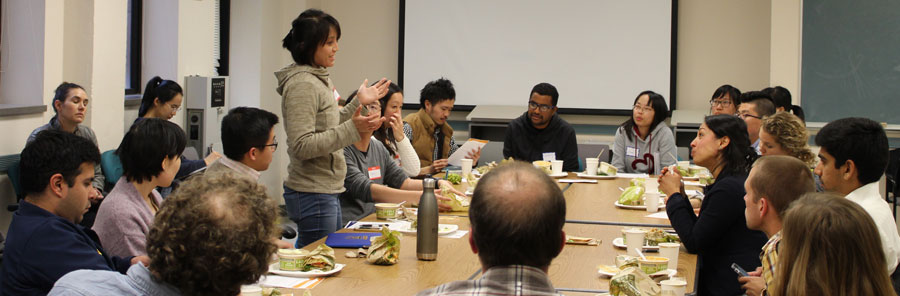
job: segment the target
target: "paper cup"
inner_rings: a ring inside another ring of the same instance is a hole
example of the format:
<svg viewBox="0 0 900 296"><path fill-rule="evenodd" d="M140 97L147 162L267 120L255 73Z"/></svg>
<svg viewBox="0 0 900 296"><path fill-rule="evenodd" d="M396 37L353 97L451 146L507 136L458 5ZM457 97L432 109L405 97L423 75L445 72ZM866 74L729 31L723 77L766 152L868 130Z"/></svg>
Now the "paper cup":
<svg viewBox="0 0 900 296"><path fill-rule="evenodd" d="M471 171L472 169L473 163L473 159L463 158L461 161L461 165L462 175L465 179Z"/></svg>
<svg viewBox="0 0 900 296"><path fill-rule="evenodd" d="M646 194L647 193L654 193L658 195L659 191L659 184L657 179L655 178L646 178L644 184Z"/></svg>
<svg viewBox="0 0 900 296"><path fill-rule="evenodd" d="M252 295L261 295L262 291L262 287L258 284L253 284L251 285L242 285L241 287L241 291L239 295L245 296Z"/></svg>
<svg viewBox="0 0 900 296"><path fill-rule="evenodd" d="M641 249L642 250L644 242L646 231L637 229L627 229L624 230L627 252L628 255L633 256L639 256L636 250Z"/></svg>
<svg viewBox="0 0 900 296"><path fill-rule="evenodd" d="M664 280L660 282L661 287L662 295L685 295L687 285L686 281L669 279L668 280Z"/></svg>
<svg viewBox="0 0 900 296"><path fill-rule="evenodd" d="M585 168L585 173L592 176L597 175L597 171L599 163L599 158L586 158L585 160L586 170Z"/></svg>
<svg viewBox="0 0 900 296"><path fill-rule="evenodd" d="M659 243L659 253L661 257L669 258L669 269L676 269L677 271L678 258L680 247L680 243Z"/></svg>
<svg viewBox="0 0 900 296"><path fill-rule="evenodd" d="M657 191L652 191L652 192L648 190L644 195L644 199L645 199L644 203L646 207L647 212L656 213L659 209L659 194L655 192Z"/></svg>
<svg viewBox="0 0 900 296"><path fill-rule="evenodd" d="M392 219L396 218L398 213L399 205L394 203L375 203L376 213L376 219Z"/></svg>
<svg viewBox="0 0 900 296"><path fill-rule="evenodd" d="M562 173L563 171L563 167L564 161L560 160L553 160L555 161L551 161L551 169L553 174L557 175Z"/></svg>

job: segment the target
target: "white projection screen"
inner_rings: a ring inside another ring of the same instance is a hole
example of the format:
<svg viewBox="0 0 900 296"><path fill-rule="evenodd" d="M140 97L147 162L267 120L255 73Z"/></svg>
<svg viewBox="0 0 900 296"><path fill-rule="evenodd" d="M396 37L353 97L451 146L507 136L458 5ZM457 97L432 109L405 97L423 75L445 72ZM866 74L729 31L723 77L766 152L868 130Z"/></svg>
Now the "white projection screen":
<svg viewBox="0 0 900 296"><path fill-rule="evenodd" d="M671 95L673 91L673 10L677 0L564 0L558 1L524 0L411 0L402 2L401 74L406 104L419 104L419 92L428 81L443 77L453 81L457 95L455 105L526 105L531 87L540 82L548 82L556 86L560 94L558 105L563 113L618 114L630 109L637 94L645 90L652 90L663 95L672 109Z"/></svg>

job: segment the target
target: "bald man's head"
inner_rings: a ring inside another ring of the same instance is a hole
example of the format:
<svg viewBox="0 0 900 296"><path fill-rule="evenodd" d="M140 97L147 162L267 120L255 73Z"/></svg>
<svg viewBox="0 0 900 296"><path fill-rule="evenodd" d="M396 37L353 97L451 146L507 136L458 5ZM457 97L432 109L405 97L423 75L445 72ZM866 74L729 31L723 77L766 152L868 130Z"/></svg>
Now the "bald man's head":
<svg viewBox="0 0 900 296"><path fill-rule="evenodd" d="M562 192L553 180L543 172L524 162L516 162L499 166L483 177L476 188L469 210L470 219L473 230L473 238L483 264L487 267L510 265L527 265L540 268L546 267L560 253L562 242L562 228L565 222L566 205Z"/></svg>

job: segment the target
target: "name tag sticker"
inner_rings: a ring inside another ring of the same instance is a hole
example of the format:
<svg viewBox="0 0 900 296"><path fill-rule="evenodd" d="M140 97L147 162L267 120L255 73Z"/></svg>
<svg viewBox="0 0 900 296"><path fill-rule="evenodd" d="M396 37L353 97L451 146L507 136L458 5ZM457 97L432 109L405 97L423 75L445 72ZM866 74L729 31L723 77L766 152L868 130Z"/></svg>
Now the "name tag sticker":
<svg viewBox="0 0 900 296"><path fill-rule="evenodd" d="M333 88L333 94L335 101L339 101L341 98L341 97L336 88Z"/></svg>
<svg viewBox="0 0 900 296"><path fill-rule="evenodd" d="M556 160L556 156L555 152L546 152L542 154L543 160L544 161L554 161Z"/></svg>
<svg viewBox="0 0 900 296"><path fill-rule="evenodd" d="M370 180L374 180L382 178L382 176L380 170L380 166L374 166L376 167L372 167L368 168L368 175L370 179Z"/></svg>
<svg viewBox="0 0 900 296"><path fill-rule="evenodd" d="M633 147L626 147L626 156L629 157L634 157L636 158L638 154L639 153L637 148Z"/></svg>

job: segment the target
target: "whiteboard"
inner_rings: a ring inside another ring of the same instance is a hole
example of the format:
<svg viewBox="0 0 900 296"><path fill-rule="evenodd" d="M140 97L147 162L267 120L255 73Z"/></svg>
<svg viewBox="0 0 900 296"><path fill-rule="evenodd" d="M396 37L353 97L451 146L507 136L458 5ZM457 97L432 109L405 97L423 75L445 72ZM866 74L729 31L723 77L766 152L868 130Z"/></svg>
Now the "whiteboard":
<svg viewBox="0 0 900 296"><path fill-rule="evenodd" d="M578 110L613 111L630 110L636 95L645 90L652 90L663 95L672 109L671 97L673 82L673 0L632 0L628 1L594 0L543 1L537 0L455 0L451 1L418 0L406 2L401 8L404 14L401 62L402 84L406 94L404 103L419 104L419 91L427 82L443 77L452 81L456 91L456 105L526 105L532 88L536 83L547 82L557 87L560 95L558 107Z"/></svg>

